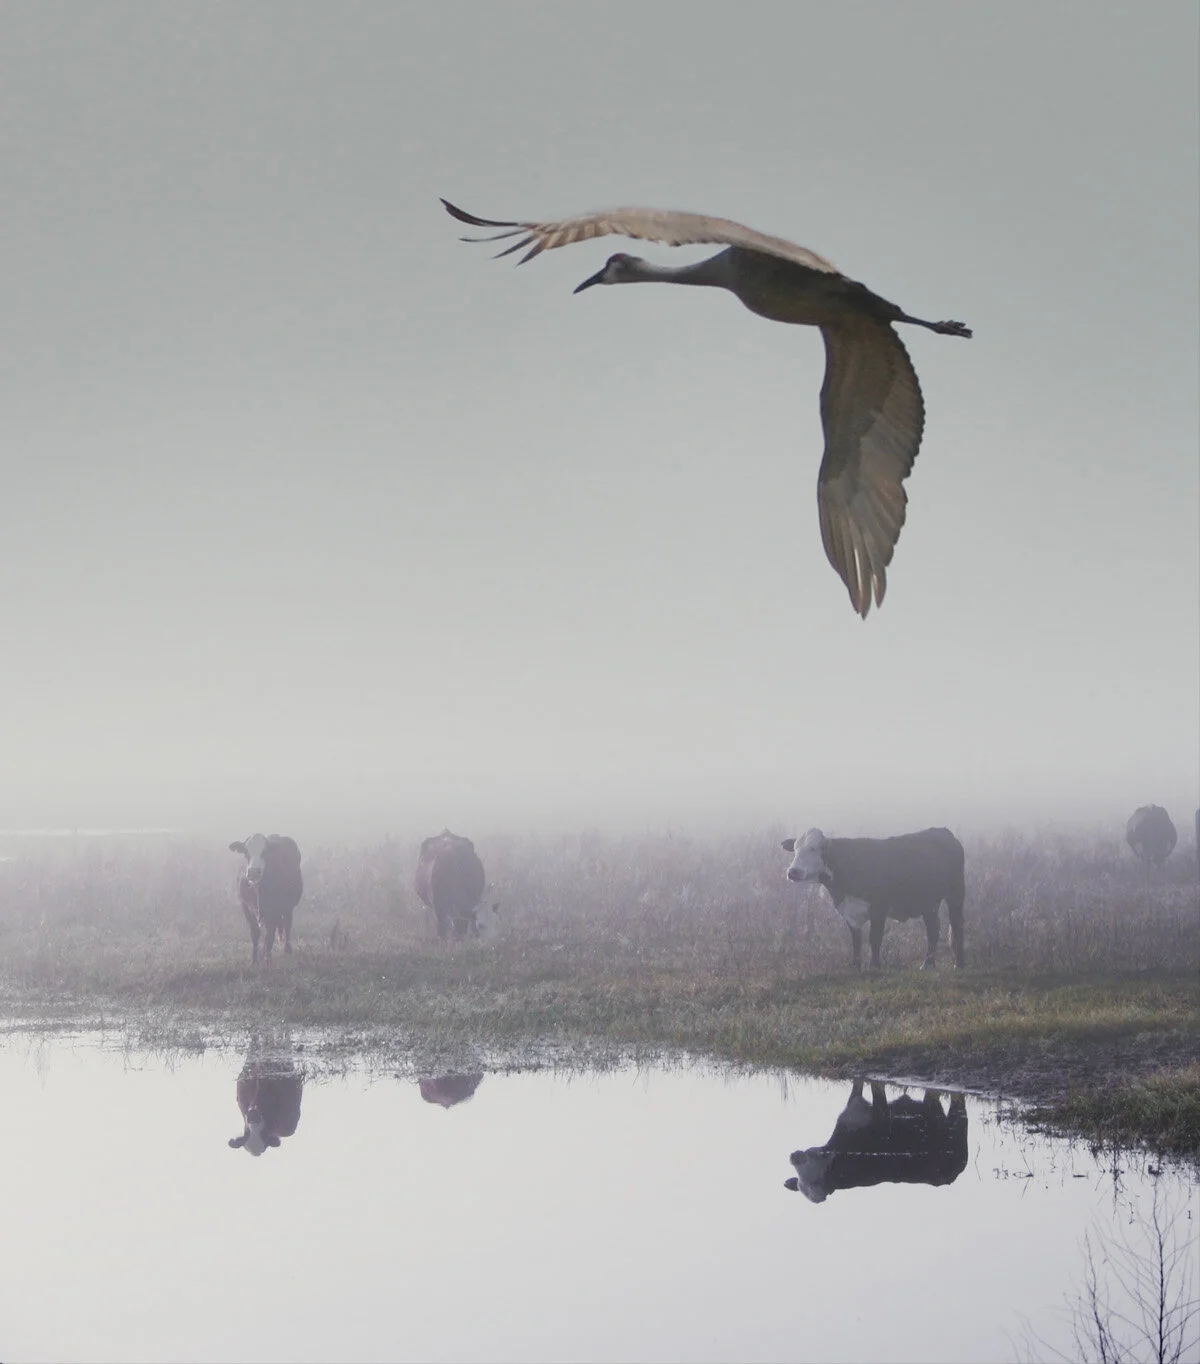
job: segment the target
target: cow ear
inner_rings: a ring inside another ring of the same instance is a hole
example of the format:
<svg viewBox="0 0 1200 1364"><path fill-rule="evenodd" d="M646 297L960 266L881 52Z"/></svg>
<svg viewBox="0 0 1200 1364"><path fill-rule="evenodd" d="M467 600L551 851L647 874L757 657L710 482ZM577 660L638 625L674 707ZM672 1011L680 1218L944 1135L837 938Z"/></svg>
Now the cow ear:
<svg viewBox="0 0 1200 1364"><path fill-rule="evenodd" d="M242 1135L229 1139L228 1144L230 1148L237 1149L243 1147L246 1139L245 1135Z"/></svg>
<svg viewBox="0 0 1200 1364"><path fill-rule="evenodd" d="M229 850L243 855L247 855L247 851L245 843L240 841L234 841L229 844Z"/></svg>
<svg viewBox="0 0 1200 1364"><path fill-rule="evenodd" d="M783 840L782 841L781 846L783 850L794 854L796 842L796 838L788 838Z"/></svg>

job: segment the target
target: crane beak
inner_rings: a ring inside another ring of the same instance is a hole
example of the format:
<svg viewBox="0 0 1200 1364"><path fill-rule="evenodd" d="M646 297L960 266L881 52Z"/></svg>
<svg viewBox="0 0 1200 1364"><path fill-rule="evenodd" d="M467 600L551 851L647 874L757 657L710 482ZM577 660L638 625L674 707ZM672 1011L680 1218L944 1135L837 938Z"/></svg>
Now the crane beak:
<svg viewBox="0 0 1200 1364"><path fill-rule="evenodd" d="M592 286L603 282L604 277L607 266L578 285L572 292L577 294Z"/></svg>

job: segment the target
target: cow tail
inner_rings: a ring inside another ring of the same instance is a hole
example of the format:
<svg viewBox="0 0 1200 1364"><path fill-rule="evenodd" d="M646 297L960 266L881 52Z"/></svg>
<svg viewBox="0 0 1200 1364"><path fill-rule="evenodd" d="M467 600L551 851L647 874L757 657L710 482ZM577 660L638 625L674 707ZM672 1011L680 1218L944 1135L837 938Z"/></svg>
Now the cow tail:
<svg viewBox="0 0 1200 1364"><path fill-rule="evenodd" d="M965 860L960 845L958 852L954 874L947 898L950 944L954 954L956 965L961 966L965 965L964 919L965 887Z"/></svg>

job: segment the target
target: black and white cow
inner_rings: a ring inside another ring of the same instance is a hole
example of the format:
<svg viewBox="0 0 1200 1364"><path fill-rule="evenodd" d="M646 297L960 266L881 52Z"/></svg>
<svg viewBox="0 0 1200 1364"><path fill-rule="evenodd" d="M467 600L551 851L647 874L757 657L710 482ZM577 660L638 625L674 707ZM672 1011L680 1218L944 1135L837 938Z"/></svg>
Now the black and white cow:
<svg viewBox="0 0 1200 1364"><path fill-rule="evenodd" d="M1177 831L1165 808L1152 804L1137 808L1130 817L1126 826L1126 840L1133 851L1148 867L1154 865L1161 866L1171 854L1177 842Z"/></svg>
<svg viewBox="0 0 1200 1364"><path fill-rule="evenodd" d="M799 839L783 839L782 848L794 855L786 876L794 882L819 881L828 891L851 933L854 968L861 969L862 926L869 921L872 968L880 968L880 951L886 919L905 921L918 917L924 919L927 935L927 953L923 967L934 967L941 903L948 904L951 943L958 968L965 965L963 928L964 882L964 850L955 836L946 828L930 828L921 832L882 839L828 838L816 827Z"/></svg>
<svg viewBox="0 0 1200 1364"><path fill-rule="evenodd" d="M261 1156L268 1148L279 1148L283 1139L294 1135L299 1124L304 1075L291 1057L252 1057L247 1060L236 1082L236 1100L244 1121L244 1133L229 1140L228 1145L235 1149L244 1149L254 1156Z"/></svg>
<svg viewBox="0 0 1200 1364"><path fill-rule="evenodd" d="M793 1152L789 1159L797 1174L785 1181L786 1189L803 1192L811 1202L820 1203L837 1190L891 1183L917 1183L939 1186L953 1183L966 1167L968 1156L968 1118L963 1094L951 1094L947 1113L936 1090L927 1090L921 1102L905 1094L888 1103L883 1085L872 1082L870 1103L863 1096L863 1081L858 1079L828 1141L821 1146Z"/></svg>
<svg viewBox="0 0 1200 1364"><path fill-rule="evenodd" d="M292 838L275 834L268 836L256 833L244 841L230 842L229 849L245 856L246 864L240 869L237 884L239 900L252 934L252 962L258 963L260 931L264 933L263 960L268 962L277 930L283 940L285 952L291 952L293 913L303 894L300 849Z"/></svg>

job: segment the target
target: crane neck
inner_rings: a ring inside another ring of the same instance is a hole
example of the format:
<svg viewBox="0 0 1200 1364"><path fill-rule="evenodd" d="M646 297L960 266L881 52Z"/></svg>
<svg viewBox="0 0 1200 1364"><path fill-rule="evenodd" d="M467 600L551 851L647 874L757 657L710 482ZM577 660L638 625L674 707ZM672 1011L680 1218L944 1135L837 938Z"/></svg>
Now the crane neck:
<svg viewBox="0 0 1200 1364"><path fill-rule="evenodd" d="M729 269L730 251L726 250L699 262L677 267L657 265L641 259L631 262L631 282L658 282L729 288L732 284Z"/></svg>

